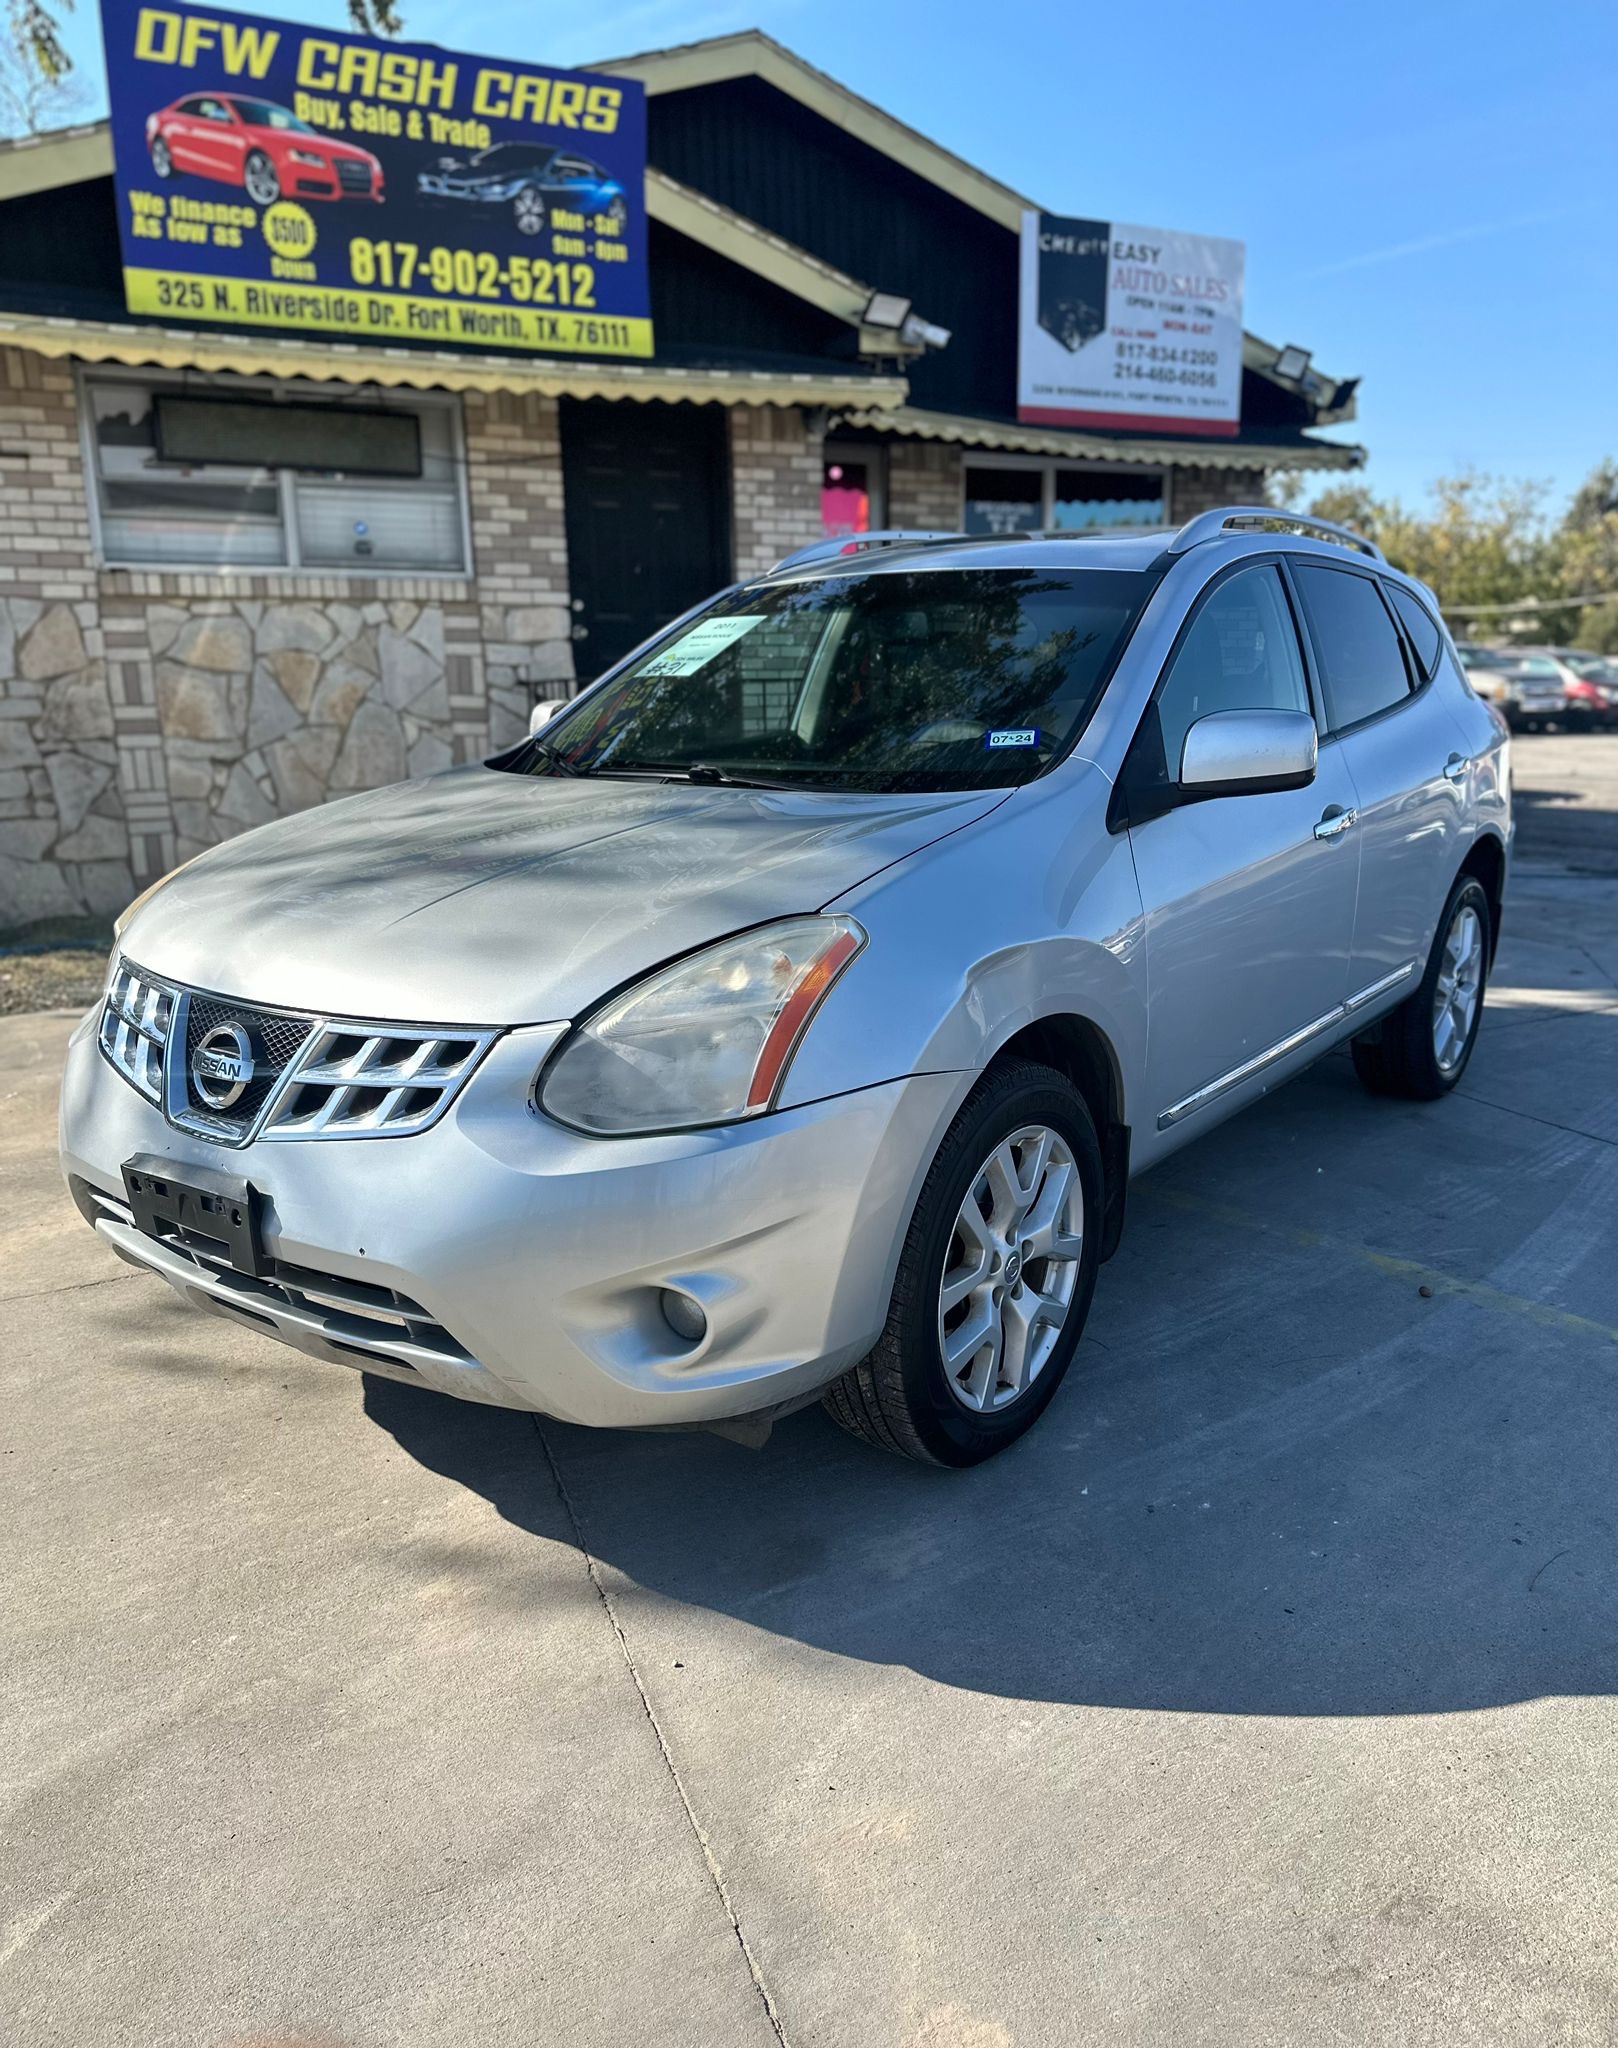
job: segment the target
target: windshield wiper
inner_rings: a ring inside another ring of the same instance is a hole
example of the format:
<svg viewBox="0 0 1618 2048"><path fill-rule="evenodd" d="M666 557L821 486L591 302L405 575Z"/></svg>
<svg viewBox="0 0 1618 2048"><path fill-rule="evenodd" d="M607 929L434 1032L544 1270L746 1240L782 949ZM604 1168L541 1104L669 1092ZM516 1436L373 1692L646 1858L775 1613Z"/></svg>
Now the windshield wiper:
<svg viewBox="0 0 1618 2048"><path fill-rule="evenodd" d="M796 793L802 787L799 782L740 774L712 763L698 762L689 764L663 762L631 761L611 763L603 772L678 778L701 785L724 786Z"/></svg>
<svg viewBox="0 0 1618 2048"><path fill-rule="evenodd" d="M550 745L537 735L530 735L528 743L532 752L555 772L561 775L576 778L588 772L566 759L560 751Z"/></svg>

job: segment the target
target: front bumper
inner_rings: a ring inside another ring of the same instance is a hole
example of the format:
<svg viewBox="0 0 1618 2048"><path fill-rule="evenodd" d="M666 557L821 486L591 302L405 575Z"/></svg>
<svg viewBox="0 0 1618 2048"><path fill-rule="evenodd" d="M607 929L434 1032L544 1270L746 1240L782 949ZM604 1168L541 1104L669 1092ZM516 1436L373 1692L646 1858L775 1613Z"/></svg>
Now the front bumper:
<svg viewBox="0 0 1618 2048"><path fill-rule="evenodd" d="M756 1413L806 1398L866 1353L886 1319L894 1268L921 1178L968 1079L954 1074L916 1076L720 1130L621 1140L588 1139L555 1125L531 1108L532 1078L564 1026L514 1031L497 1041L444 1117L417 1136L223 1146L176 1129L110 1067L95 1045L99 1006L73 1033L62 1091L61 1160L80 1208L121 1256L164 1276L184 1297L321 1357L429 1385L452 1394L598 1426L670 1426ZM123 1210L122 1162L143 1153L244 1178L262 1193L269 1279L251 1280L140 1235ZM691 1346L668 1327L658 1297L669 1286L697 1299L707 1315L707 1335Z"/></svg>

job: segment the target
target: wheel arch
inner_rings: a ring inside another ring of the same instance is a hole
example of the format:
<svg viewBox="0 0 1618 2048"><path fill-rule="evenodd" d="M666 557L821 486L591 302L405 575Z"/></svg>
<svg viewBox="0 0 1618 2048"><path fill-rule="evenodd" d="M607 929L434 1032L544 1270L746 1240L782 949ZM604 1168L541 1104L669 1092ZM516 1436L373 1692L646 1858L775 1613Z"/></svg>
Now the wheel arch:
<svg viewBox="0 0 1618 2048"><path fill-rule="evenodd" d="M1475 877L1483 888L1490 904L1490 966L1497 948L1501 924L1507 860L1504 842L1495 832L1485 830L1475 839L1458 873Z"/></svg>
<svg viewBox="0 0 1618 2048"><path fill-rule="evenodd" d="M1045 1015L1020 1027L996 1048L989 1065L1008 1058L1026 1058L1051 1067L1066 1076L1081 1094L1091 1115L1101 1145L1106 1187L1101 1259L1109 1259L1116 1250L1122 1234L1129 1169L1130 1130L1126 1121L1122 1071L1115 1048L1094 1020L1070 1011Z"/></svg>

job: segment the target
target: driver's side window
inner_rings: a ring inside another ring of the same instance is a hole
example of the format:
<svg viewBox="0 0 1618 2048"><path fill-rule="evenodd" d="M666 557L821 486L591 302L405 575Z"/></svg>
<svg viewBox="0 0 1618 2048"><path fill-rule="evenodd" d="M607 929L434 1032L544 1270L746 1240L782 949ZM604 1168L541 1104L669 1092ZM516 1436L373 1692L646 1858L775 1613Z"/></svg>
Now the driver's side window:
<svg viewBox="0 0 1618 2048"><path fill-rule="evenodd" d="M1203 602L1178 650L1156 700L1167 771L1172 780L1179 775L1185 736L1193 722L1212 713L1234 710L1295 710L1308 713L1311 708L1298 638L1284 587L1276 567L1265 565L1232 574Z"/></svg>

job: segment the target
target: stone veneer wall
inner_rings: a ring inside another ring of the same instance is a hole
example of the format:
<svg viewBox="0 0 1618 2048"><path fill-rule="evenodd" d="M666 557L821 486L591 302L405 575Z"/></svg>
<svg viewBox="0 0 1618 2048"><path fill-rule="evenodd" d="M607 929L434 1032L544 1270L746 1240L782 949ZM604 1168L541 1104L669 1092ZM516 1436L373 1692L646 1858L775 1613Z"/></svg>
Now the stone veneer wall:
<svg viewBox="0 0 1618 2048"><path fill-rule="evenodd" d="M525 729L531 683L573 675L556 401L531 397L468 395L463 411L476 578L99 570L94 564L72 368L16 350L0 350L0 929L44 917L115 912L147 881L218 840L331 797L476 758Z"/></svg>

